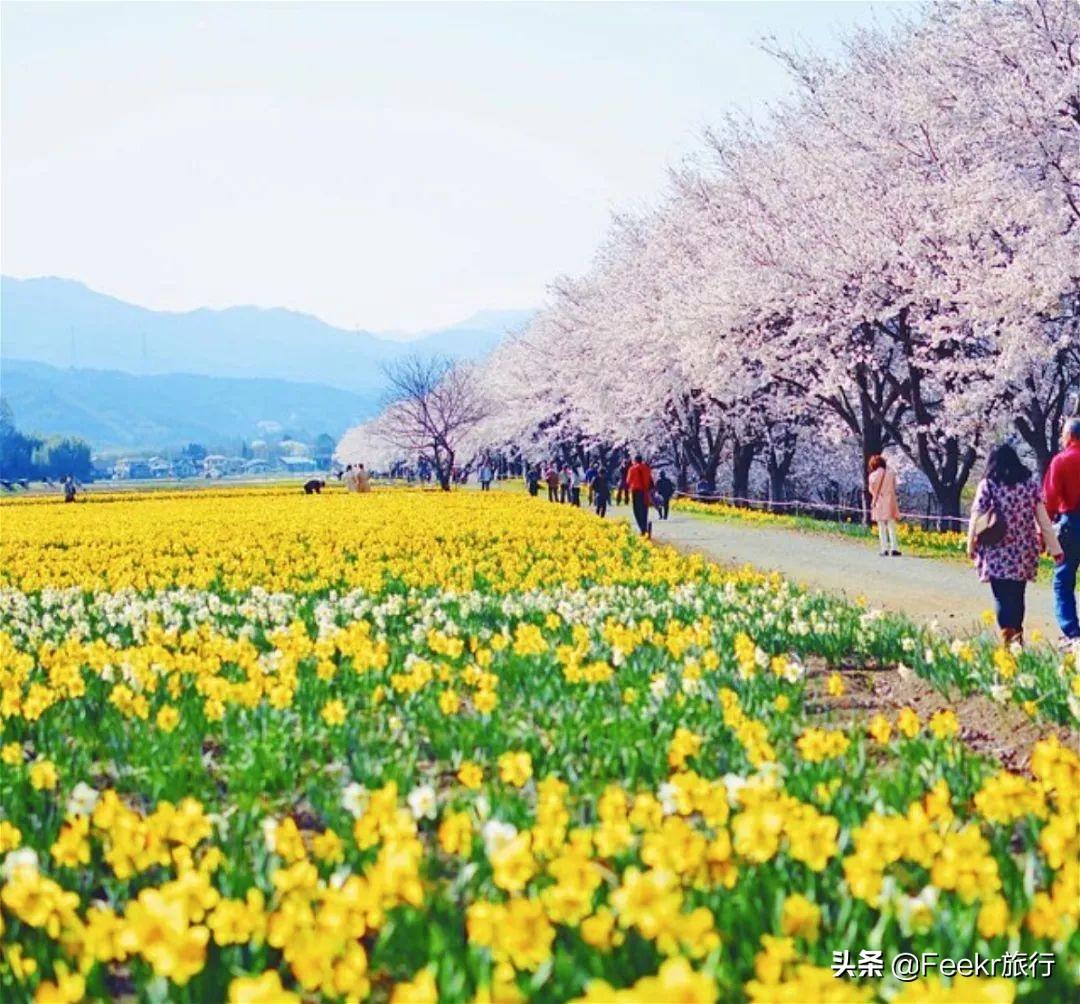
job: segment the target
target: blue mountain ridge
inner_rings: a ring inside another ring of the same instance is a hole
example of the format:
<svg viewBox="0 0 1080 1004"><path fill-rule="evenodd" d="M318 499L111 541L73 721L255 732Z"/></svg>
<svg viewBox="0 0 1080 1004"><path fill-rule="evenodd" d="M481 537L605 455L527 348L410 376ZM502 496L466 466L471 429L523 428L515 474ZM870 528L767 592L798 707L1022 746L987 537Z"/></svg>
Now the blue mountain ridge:
<svg viewBox="0 0 1080 1004"><path fill-rule="evenodd" d="M382 364L411 353L448 355L455 358L476 359L491 351L507 333L507 329L467 322L408 341L392 341L368 332L343 330L307 314L282 308L239 306L218 310L203 308L186 312L154 311L96 292L73 280L54 278L16 279L4 276L0 282L0 357L41 362L54 366L114 370L141 375L177 372L222 377L251 377L313 382L365 394L383 388ZM495 312L476 314L482 320L504 316L524 321L528 312Z"/></svg>
<svg viewBox="0 0 1080 1004"><path fill-rule="evenodd" d="M382 338L371 332L339 329L313 316L288 309L244 306L176 312L150 310L94 291L79 282L58 278L17 279L5 276L0 279L0 391L12 406L19 427L36 433L82 435L96 447L163 448L191 440L254 436L259 421L273 421L313 433L338 434L351 423L374 414L385 389L384 365L413 353L476 360L491 351L510 331L528 322L529 311L482 311L461 323L405 341Z"/></svg>
<svg viewBox="0 0 1080 1004"><path fill-rule="evenodd" d="M190 374L134 375L117 371L59 368L36 362L6 359L0 367L0 393L12 408L18 428L40 435L77 435L89 441L96 451L171 450L193 441L213 445L251 440L263 434L260 423L273 422L286 434L309 441L322 432L338 438L348 427L369 417L378 409L375 398L321 385L268 379L212 377Z"/></svg>

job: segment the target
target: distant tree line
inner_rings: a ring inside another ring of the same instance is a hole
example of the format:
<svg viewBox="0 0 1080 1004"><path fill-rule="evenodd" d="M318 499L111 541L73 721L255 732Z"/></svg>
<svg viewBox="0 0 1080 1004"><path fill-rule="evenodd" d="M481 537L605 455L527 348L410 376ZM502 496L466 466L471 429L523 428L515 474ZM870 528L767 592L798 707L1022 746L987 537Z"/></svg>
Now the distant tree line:
<svg viewBox="0 0 1080 1004"><path fill-rule="evenodd" d="M54 479L70 475L80 480L88 480L92 475L91 449L88 443L80 438L69 436L42 437L21 432L16 426L13 413L6 401L0 398L0 477L5 480L34 479Z"/></svg>

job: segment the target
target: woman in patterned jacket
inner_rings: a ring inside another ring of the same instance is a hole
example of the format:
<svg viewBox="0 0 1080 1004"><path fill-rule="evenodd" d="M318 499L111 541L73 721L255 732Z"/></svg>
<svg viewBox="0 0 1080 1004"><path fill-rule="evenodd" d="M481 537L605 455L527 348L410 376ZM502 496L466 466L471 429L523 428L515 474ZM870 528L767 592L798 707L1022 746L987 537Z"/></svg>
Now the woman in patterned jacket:
<svg viewBox="0 0 1080 1004"><path fill-rule="evenodd" d="M1061 560L1062 551L1044 505L1038 483L1010 445L999 445L990 452L983 480L978 485L968 533L968 554L975 562L980 580L989 583L994 597L998 625L1004 644L1022 643L1026 584L1035 578L1040 553L1044 546L1056 560ZM976 541L978 515L992 512L1005 524L1005 536L996 544L989 547Z"/></svg>

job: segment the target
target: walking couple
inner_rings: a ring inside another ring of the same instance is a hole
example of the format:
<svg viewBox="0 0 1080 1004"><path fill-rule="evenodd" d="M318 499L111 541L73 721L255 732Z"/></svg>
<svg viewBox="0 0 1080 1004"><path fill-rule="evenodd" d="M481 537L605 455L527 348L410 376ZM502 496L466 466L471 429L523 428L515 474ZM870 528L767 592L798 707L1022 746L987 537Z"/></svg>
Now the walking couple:
<svg viewBox="0 0 1080 1004"><path fill-rule="evenodd" d="M644 536L651 536L652 524L649 518L650 506L655 505L660 518L664 520L668 519L671 499L675 491L675 485L663 471L658 479L654 479L651 468L638 453L624 476L635 520L640 532Z"/></svg>

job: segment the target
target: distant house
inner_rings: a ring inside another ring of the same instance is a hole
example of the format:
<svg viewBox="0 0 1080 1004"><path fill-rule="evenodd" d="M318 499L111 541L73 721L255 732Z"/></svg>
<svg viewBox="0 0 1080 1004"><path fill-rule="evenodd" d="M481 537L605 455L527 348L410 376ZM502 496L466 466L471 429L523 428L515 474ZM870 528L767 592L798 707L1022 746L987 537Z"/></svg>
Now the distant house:
<svg viewBox="0 0 1080 1004"><path fill-rule="evenodd" d="M176 460L172 464L175 478L188 478L196 476L199 472L199 468L190 457L184 456Z"/></svg>
<svg viewBox="0 0 1080 1004"><path fill-rule="evenodd" d="M114 466L112 477L115 480L147 479L152 476L149 464L145 459L137 458L120 458Z"/></svg>
<svg viewBox="0 0 1080 1004"><path fill-rule="evenodd" d="M228 471L228 458L220 454L210 454L203 458L202 465L202 473L204 477L214 479L223 477Z"/></svg>
<svg viewBox="0 0 1080 1004"><path fill-rule="evenodd" d="M266 459L256 458L245 461L243 471L246 475L255 475L267 473L270 469L270 464Z"/></svg>
<svg viewBox="0 0 1080 1004"><path fill-rule="evenodd" d="M278 461L280 468L293 473L297 473L314 471L318 469L314 459L310 456L282 456Z"/></svg>
<svg viewBox="0 0 1080 1004"><path fill-rule="evenodd" d="M246 462L242 457L229 457L218 454L212 454L203 459L202 472L204 477L214 479L233 475L244 474Z"/></svg>
<svg viewBox="0 0 1080 1004"><path fill-rule="evenodd" d="M297 440L291 439L284 439L279 442L278 446L280 451L284 456L305 458L309 456L310 449L307 444Z"/></svg>
<svg viewBox="0 0 1080 1004"><path fill-rule="evenodd" d="M147 463L150 477L155 478L170 478L174 476L174 471L173 464L167 460L159 456L151 457Z"/></svg>

